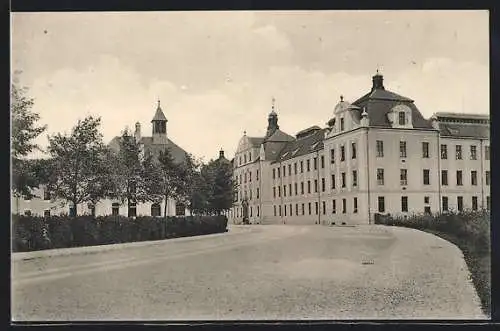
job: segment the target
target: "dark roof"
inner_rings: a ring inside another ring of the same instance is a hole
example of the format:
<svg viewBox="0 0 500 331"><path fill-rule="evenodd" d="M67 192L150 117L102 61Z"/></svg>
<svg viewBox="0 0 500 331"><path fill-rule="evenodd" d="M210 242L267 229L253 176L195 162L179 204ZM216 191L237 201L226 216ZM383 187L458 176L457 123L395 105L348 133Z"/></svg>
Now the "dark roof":
<svg viewBox="0 0 500 331"><path fill-rule="evenodd" d="M160 106L159 108L159 105L154 116L152 120L153 121L167 121L167 119L164 114Z"/></svg>
<svg viewBox="0 0 500 331"><path fill-rule="evenodd" d="M186 151L180 147L171 140L167 138L167 145L152 144L152 137L141 137L140 141L144 146L144 152L146 153L150 152L154 155L158 156L160 151L163 151L166 147L170 148L170 151L176 163L180 163L184 162L186 157ZM112 139L108 145L110 148L116 152L118 152L120 147L120 138L121 137L117 136Z"/></svg>
<svg viewBox="0 0 500 331"><path fill-rule="evenodd" d="M276 160L282 149L290 142L295 140L295 138L288 134L278 129L270 136L264 140L265 159L271 161Z"/></svg>
<svg viewBox="0 0 500 331"><path fill-rule="evenodd" d="M366 107L366 109L370 123L370 126L387 127L392 127L388 119L387 115L393 107L399 104L403 104L411 108L413 128L432 129L431 121L425 119L420 112L411 99L399 95L384 89L375 89L366 94L354 102L352 104L361 108L359 110L351 110L356 113L359 119L363 108Z"/></svg>
<svg viewBox="0 0 500 331"><path fill-rule="evenodd" d="M297 139L299 139L303 137L307 136L313 133L318 130L322 130L321 129L319 126L315 125L308 128L304 129L300 131L296 134Z"/></svg>
<svg viewBox="0 0 500 331"><path fill-rule="evenodd" d="M297 157L323 149L323 145L324 135L327 129L321 129L312 134L304 137L287 143L282 149L279 154L278 157L274 163L291 159Z"/></svg>
<svg viewBox="0 0 500 331"><path fill-rule="evenodd" d="M152 137L143 137L139 140L144 146L144 152L146 153L150 152L154 155L158 155L160 151L164 151L168 147L176 163L180 163L184 162L186 158L186 151L180 147L171 140L167 138L167 145L161 144L152 144Z"/></svg>
<svg viewBox="0 0 500 331"><path fill-rule="evenodd" d="M467 138L486 139L490 139L490 129L489 125L481 124L459 123L439 123L439 128L441 136L462 137Z"/></svg>

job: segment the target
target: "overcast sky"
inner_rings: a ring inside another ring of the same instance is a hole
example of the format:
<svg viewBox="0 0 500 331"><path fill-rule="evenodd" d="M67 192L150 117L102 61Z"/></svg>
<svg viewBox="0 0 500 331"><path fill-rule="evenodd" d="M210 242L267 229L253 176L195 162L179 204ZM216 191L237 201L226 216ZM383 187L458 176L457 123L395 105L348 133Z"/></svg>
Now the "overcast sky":
<svg viewBox="0 0 500 331"><path fill-rule="evenodd" d="M151 136L151 122L158 97L168 121L168 137L187 151L206 160L217 157L221 147L231 159L244 130L251 136L264 136L267 123L267 116L271 109L271 98L275 96L280 128L285 132L293 134L311 125L323 126L332 117L333 109L341 94L351 102L371 89L371 78L378 67L383 75L386 89L411 98L426 118L438 111L489 113L489 24L487 11L302 11L264 12L245 12L29 13L12 13L12 70L22 70L19 83L29 88L29 93L35 100L34 110L40 114L42 123L48 125L48 133L67 132L82 118L90 114L102 116L102 132L107 143L127 126L133 128L136 121L141 122L143 135ZM47 134L37 139L42 146L47 146Z"/></svg>

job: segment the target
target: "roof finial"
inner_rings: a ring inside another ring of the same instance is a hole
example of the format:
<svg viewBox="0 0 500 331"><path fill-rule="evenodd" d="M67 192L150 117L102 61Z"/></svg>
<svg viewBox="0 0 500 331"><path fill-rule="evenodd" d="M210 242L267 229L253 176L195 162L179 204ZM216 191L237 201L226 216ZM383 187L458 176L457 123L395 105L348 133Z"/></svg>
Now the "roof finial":
<svg viewBox="0 0 500 331"><path fill-rule="evenodd" d="M160 108L160 100L158 97L157 103L157 107Z"/></svg>
<svg viewBox="0 0 500 331"><path fill-rule="evenodd" d="M272 110L276 109L275 108L275 98L273 95L272 100Z"/></svg>
<svg viewBox="0 0 500 331"><path fill-rule="evenodd" d="M246 136L246 129L244 132L244 136Z"/></svg>
<svg viewBox="0 0 500 331"><path fill-rule="evenodd" d="M343 102L343 95L340 95L340 101Z"/></svg>

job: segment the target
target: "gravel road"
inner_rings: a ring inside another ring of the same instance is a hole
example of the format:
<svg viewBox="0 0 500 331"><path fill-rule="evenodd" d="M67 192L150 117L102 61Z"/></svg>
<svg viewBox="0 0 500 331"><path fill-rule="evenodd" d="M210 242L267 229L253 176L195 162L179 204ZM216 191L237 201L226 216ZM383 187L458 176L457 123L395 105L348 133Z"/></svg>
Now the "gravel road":
<svg viewBox="0 0 500 331"><path fill-rule="evenodd" d="M456 246L435 236L415 230L392 227L374 226L341 227L271 225L231 226L228 233L147 243L127 244L96 248L86 248L17 254L12 255L12 317L13 321L128 320L171 320L368 319L472 319L484 318L462 254Z"/></svg>

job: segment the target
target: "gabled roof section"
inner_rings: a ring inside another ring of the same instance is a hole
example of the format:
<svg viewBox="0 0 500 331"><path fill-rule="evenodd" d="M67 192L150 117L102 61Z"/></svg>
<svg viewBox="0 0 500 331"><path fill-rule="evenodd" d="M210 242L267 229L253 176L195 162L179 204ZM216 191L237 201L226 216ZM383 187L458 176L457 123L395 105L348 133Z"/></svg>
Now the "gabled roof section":
<svg viewBox="0 0 500 331"><path fill-rule="evenodd" d="M166 145L160 144L152 144L152 137L142 137L140 141L144 146L144 152L147 153L149 152L157 156L159 152L165 150L165 148L169 148L172 155L176 163L181 163L185 161L186 157L186 151L180 147L171 140L167 139L168 140Z"/></svg>
<svg viewBox="0 0 500 331"><path fill-rule="evenodd" d="M154 116L152 120L153 121L167 121L167 119L164 114L160 106L159 105Z"/></svg>
<svg viewBox="0 0 500 331"><path fill-rule="evenodd" d="M265 138L263 142L286 142L295 140L296 139L292 136L284 132L279 129L277 129L272 135L266 138Z"/></svg>
<svg viewBox="0 0 500 331"><path fill-rule="evenodd" d="M314 132L314 133L287 143L281 151L278 157L274 163L287 160L308 154L320 150L322 150L324 146L323 142L326 129L321 129Z"/></svg>

